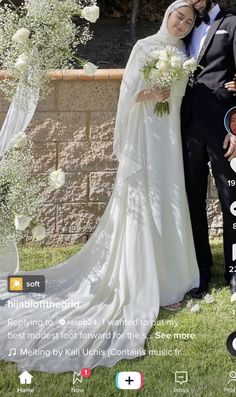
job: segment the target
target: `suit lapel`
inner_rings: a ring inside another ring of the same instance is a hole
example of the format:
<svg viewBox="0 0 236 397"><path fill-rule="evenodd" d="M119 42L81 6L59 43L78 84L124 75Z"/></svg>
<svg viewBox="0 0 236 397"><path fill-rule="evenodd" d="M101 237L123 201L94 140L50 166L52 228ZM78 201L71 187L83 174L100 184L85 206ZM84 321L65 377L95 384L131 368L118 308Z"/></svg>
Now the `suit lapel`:
<svg viewBox="0 0 236 397"><path fill-rule="evenodd" d="M225 17L223 12L221 11L220 11L217 16L215 20L212 24L208 32L202 47L197 59L197 62L200 63L215 33Z"/></svg>

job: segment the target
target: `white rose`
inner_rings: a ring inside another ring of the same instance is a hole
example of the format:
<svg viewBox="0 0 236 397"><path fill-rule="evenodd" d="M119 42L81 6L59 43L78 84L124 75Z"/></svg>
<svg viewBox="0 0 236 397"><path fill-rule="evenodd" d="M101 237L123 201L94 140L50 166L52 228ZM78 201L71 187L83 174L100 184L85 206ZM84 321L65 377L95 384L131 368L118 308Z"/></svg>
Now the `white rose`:
<svg viewBox="0 0 236 397"><path fill-rule="evenodd" d="M65 183L65 175L63 171L59 169L58 170L51 172L49 176L49 185L54 189L58 189L62 187Z"/></svg>
<svg viewBox="0 0 236 397"><path fill-rule="evenodd" d="M150 53L149 58L152 60L158 60L160 56L161 52L160 50L154 50Z"/></svg>
<svg viewBox="0 0 236 397"><path fill-rule="evenodd" d="M92 63L91 62L87 62L83 67L83 69L86 75L93 76L96 71L97 71L98 67Z"/></svg>
<svg viewBox="0 0 236 397"><path fill-rule="evenodd" d="M159 78L160 74L159 70L155 69L152 69L149 74L149 80L152 82L154 82Z"/></svg>
<svg viewBox="0 0 236 397"><path fill-rule="evenodd" d="M90 22L94 23L99 17L100 10L98 6L94 5L95 6L88 6L81 10L81 16Z"/></svg>
<svg viewBox="0 0 236 397"><path fill-rule="evenodd" d="M178 56L172 56L170 60L170 63L173 68L178 68L182 66L182 62L180 57Z"/></svg>
<svg viewBox="0 0 236 397"><path fill-rule="evenodd" d="M29 57L25 54L21 54L18 58L15 64L15 68L19 70L20 72L24 72L28 67L29 63Z"/></svg>
<svg viewBox="0 0 236 397"><path fill-rule="evenodd" d="M32 233L33 237L34 238L38 241L42 240L44 239L46 235L46 231L44 227L42 225L38 225L36 226L32 229Z"/></svg>
<svg viewBox="0 0 236 397"><path fill-rule="evenodd" d="M30 33L31 32L27 29L25 28L22 28L18 29L14 35L13 34L12 41L15 43L22 43L28 40Z"/></svg>
<svg viewBox="0 0 236 397"><path fill-rule="evenodd" d="M214 302L215 300L213 296L209 294L206 294L204 298L205 303L209 304Z"/></svg>
<svg viewBox="0 0 236 397"><path fill-rule="evenodd" d="M192 306L190 311L193 313L198 313L200 311L200 307L199 304L194 304L196 305Z"/></svg>
<svg viewBox="0 0 236 397"><path fill-rule="evenodd" d="M18 148L22 148L26 145L27 141L27 138L25 133L22 132L20 133L14 138L13 143L14 147Z"/></svg>
<svg viewBox="0 0 236 397"><path fill-rule="evenodd" d="M164 72L168 70L168 63L164 61L158 61L155 66L156 66L156 67L159 71Z"/></svg>
<svg viewBox="0 0 236 397"><path fill-rule="evenodd" d="M236 302L236 293L235 291L233 295L232 293L231 299L231 303Z"/></svg>
<svg viewBox="0 0 236 397"><path fill-rule="evenodd" d="M167 62L169 60L169 56L166 50L162 50L161 52L160 50L159 59L162 61Z"/></svg>
<svg viewBox="0 0 236 397"><path fill-rule="evenodd" d="M193 72L196 68L197 67L197 63L196 63L195 59L192 58L187 60L183 63L183 68L184 70L188 70Z"/></svg>
<svg viewBox="0 0 236 397"><path fill-rule="evenodd" d="M29 226L31 219L30 217L24 215L18 214L20 215L15 215L15 226L16 230L23 231Z"/></svg>

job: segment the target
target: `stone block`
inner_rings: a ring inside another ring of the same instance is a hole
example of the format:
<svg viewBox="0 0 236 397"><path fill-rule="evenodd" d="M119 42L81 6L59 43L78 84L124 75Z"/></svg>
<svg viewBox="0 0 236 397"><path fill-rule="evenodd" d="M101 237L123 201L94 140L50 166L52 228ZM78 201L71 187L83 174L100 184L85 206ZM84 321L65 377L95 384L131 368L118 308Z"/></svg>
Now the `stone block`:
<svg viewBox="0 0 236 397"><path fill-rule="evenodd" d="M220 203L219 200L208 199L207 202L207 211L208 221L208 225L210 229L221 229L223 224L223 220L222 216Z"/></svg>
<svg viewBox="0 0 236 397"><path fill-rule="evenodd" d="M93 140L108 140L113 141L114 135L115 121L116 113L114 112L93 112L91 113L90 124L90 139Z"/></svg>
<svg viewBox="0 0 236 397"><path fill-rule="evenodd" d="M57 234L76 234L82 236L88 235L92 233L98 223L100 218L104 212L105 206L104 204L97 204L93 203L85 204L66 203L58 205L57 220Z"/></svg>
<svg viewBox="0 0 236 397"><path fill-rule="evenodd" d="M216 187L214 178L211 175L208 180L208 197L212 199L218 199L218 193Z"/></svg>
<svg viewBox="0 0 236 397"><path fill-rule="evenodd" d="M96 201L107 202L111 195L113 188L115 182L116 172L92 172L91 171L89 181L90 179L89 196L89 200L92 201Z"/></svg>
<svg viewBox="0 0 236 397"><path fill-rule="evenodd" d="M41 100L40 99L38 103L36 109L38 113L39 112L57 111L58 95L58 82L54 81L51 81L51 89L50 93Z"/></svg>
<svg viewBox="0 0 236 397"><path fill-rule="evenodd" d="M73 202L86 202L88 199L88 175L85 173L65 173L65 184L61 188L52 190L52 191L48 189L47 180L49 175L45 175L45 183L42 184L42 191L46 192L44 201L56 204L58 203Z"/></svg>
<svg viewBox="0 0 236 397"><path fill-rule="evenodd" d="M95 110L107 111L116 110L117 106L118 99L118 95L117 82L115 81L109 84L115 88L110 87L108 94L106 90L108 86L106 81L75 81L71 82L67 81L62 81L58 83L59 92L58 93L58 111L85 111L89 110L94 111Z"/></svg>
<svg viewBox="0 0 236 397"><path fill-rule="evenodd" d="M5 97L2 91L1 90L0 101L0 108L1 112L5 112L5 114L8 110L10 105L10 103Z"/></svg>
<svg viewBox="0 0 236 397"><path fill-rule="evenodd" d="M209 235L211 239L215 238L219 238L222 237L223 233L223 228L210 228L209 231Z"/></svg>
<svg viewBox="0 0 236 397"><path fill-rule="evenodd" d="M1 129L4 122L6 116L6 112L1 112L0 115L0 127Z"/></svg>
<svg viewBox="0 0 236 397"><path fill-rule="evenodd" d="M48 235L52 235L51 234L56 232L56 207L53 203L51 204L44 203L40 205L38 209L38 213L39 219L42 224L45 228Z"/></svg>
<svg viewBox="0 0 236 397"><path fill-rule="evenodd" d="M34 141L41 142L49 141L53 142L74 141L87 140L86 131L86 113L84 112L76 113L78 112L37 112L34 117L28 128L27 132L29 139Z"/></svg>
<svg viewBox="0 0 236 397"><path fill-rule="evenodd" d="M112 142L103 141L99 142L84 142L63 144L59 144L58 161L59 167L68 172L83 171L104 171L115 170L117 167L117 161L115 156L113 153L113 146Z"/></svg>
<svg viewBox="0 0 236 397"><path fill-rule="evenodd" d="M35 173L41 173L50 172L56 169L57 159L57 153L56 144L54 143L46 143L46 144L38 142L34 142L31 144L32 148L32 153L34 158L34 162L32 165L32 172Z"/></svg>

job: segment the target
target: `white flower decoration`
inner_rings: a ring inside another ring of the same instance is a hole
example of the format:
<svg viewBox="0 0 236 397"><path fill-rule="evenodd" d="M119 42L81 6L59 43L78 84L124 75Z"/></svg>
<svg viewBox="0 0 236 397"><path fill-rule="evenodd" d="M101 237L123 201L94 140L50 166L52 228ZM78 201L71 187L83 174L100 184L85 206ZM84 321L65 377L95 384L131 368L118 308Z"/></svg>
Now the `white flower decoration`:
<svg viewBox="0 0 236 397"><path fill-rule="evenodd" d="M154 81L159 78L160 73L159 72L158 70L154 68L154 69L151 70L149 74L150 79L153 81Z"/></svg>
<svg viewBox="0 0 236 397"><path fill-rule="evenodd" d="M186 60L183 64L183 69L191 72L194 72L195 68L196 70L197 65L196 60L193 58Z"/></svg>
<svg viewBox="0 0 236 397"><path fill-rule="evenodd" d="M13 143L14 147L18 148L22 148L26 146L27 141L27 137L25 133L22 132L20 133L13 139Z"/></svg>
<svg viewBox="0 0 236 397"><path fill-rule="evenodd" d="M12 41L15 43L22 43L28 40L30 33L31 32L27 29L25 28L22 28L18 29L14 35L13 34Z"/></svg>
<svg viewBox="0 0 236 397"><path fill-rule="evenodd" d="M28 67L29 63L29 57L25 54L21 54L18 58L15 64L15 68L19 70L20 72L24 72Z"/></svg>
<svg viewBox="0 0 236 397"><path fill-rule="evenodd" d="M38 242L39 241L43 240L46 236L46 232L45 228L41 225L39 225L35 226L32 230L32 234L34 239L35 238Z"/></svg>
<svg viewBox="0 0 236 397"><path fill-rule="evenodd" d="M192 313L196 313L200 312L200 308L199 304L196 304L192 306L190 310Z"/></svg>
<svg viewBox="0 0 236 397"><path fill-rule="evenodd" d="M28 227L31 221L31 218L27 216L21 214L17 215L16 213L15 218L15 226L16 230L23 231Z"/></svg>
<svg viewBox="0 0 236 397"><path fill-rule="evenodd" d="M234 292L231 297L231 303L236 302L236 292Z"/></svg>
<svg viewBox="0 0 236 397"><path fill-rule="evenodd" d="M156 66L157 69L162 72L168 71L168 63L165 61L161 61L163 60L159 61L158 61L155 66Z"/></svg>
<svg viewBox="0 0 236 397"><path fill-rule="evenodd" d="M94 23L99 18L100 10L98 6L94 5L95 6L88 6L82 9L81 16L90 22Z"/></svg>
<svg viewBox="0 0 236 397"><path fill-rule="evenodd" d="M204 298L205 303L209 304L214 302L215 300L213 296L209 294L206 294Z"/></svg>
<svg viewBox="0 0 236 397"><path fill-rule="evenodd" d="M92 63L90 62L88 62L84 64L83 69L86 75L93 76L96 71L97 71L98 67Z"/></svg>
<svg viewBox="0 0 236 397"><path fill-rule="evenodd" d="M65 183L65 176L64 172L60 169L57 170L52 172L51 172L49 176L49 185L54 189L58 189L62 187Z"/></svg>
<svg viewBox="0 0 236 397"><path fill-rule="evenodd" d="M169 51L168 45L165 50L160 51L159 58L161 61L168 62L169 60L168 50Z"/></svg>
<svg viewBox="0 0 236 397"><path fill-rule="evenodd" d="M159 58L161 54L161 51L159 50L153 50L149 55L149 60L156 60L156 62Z"/></svg>
<svg viewBox="0 0 236 397"><path fill-rule="evenodd" d="M180 57L181 56L172 56L170 60L170 63L173 68L178 68L182 66L182 61Z"/></svg>

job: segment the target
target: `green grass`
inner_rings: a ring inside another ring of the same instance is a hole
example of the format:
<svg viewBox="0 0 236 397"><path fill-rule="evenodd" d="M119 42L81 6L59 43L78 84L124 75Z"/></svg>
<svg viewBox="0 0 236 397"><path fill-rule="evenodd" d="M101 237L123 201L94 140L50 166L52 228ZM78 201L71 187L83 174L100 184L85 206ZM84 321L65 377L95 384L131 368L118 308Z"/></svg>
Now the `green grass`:
<svg viewBox="0 0 236 397"><path fill-rule="evenodd" d="M76 386L84 391L79 393L71 393L72 373L66 373L54 375L34 371L30 371L34 377L31 387L35 390L33 397L65 397L75 395L82 395L86 397L140 396L157 397L167 397L187 395L193 397L221 397L236 394L223 392L228 385L230 371L236 371L236 358L228 353L225 343L229 334L236 330L236 304L230 303L230 290L224 286L222 244L220 240L212 241L212 247L215 263L211 289L215 302L207 305L204 301L199 301L201 308L200 313L192 314L185 304L184 309L179 312L171 313L162 309L158 321L165 320L164 325L156 324L149 335L146 345L148 350L178 349L182 354L171 356L153 356L149 355L131 360L123 360L112 368L99 367L94 369L90 378ZM33 270L32 263L35 269L59 263L77 251L79 246L64 248L42 248L35 246L21 247L21 270ZM22 394L16 391L19 386L18 378L19 372L14 364L0 362L0 397L14 397ZM115 374L120 371L142 371L144 375L144 388L140 391L118 391L115 386ZM155 336L159 330L164 334L170 333L173 338L173 333L192 333L196 335L195 340L191 341L162 339L158 340ZM181 370L188 371L189 377L189 382L181 386L174 383L174 373ZM176 320L179 324L175 329L168 325L167 320ZM178 393L173 391L175 387L189 390L189 393ZM236 382L231 382L232 388L236 386Z"/></svg>

